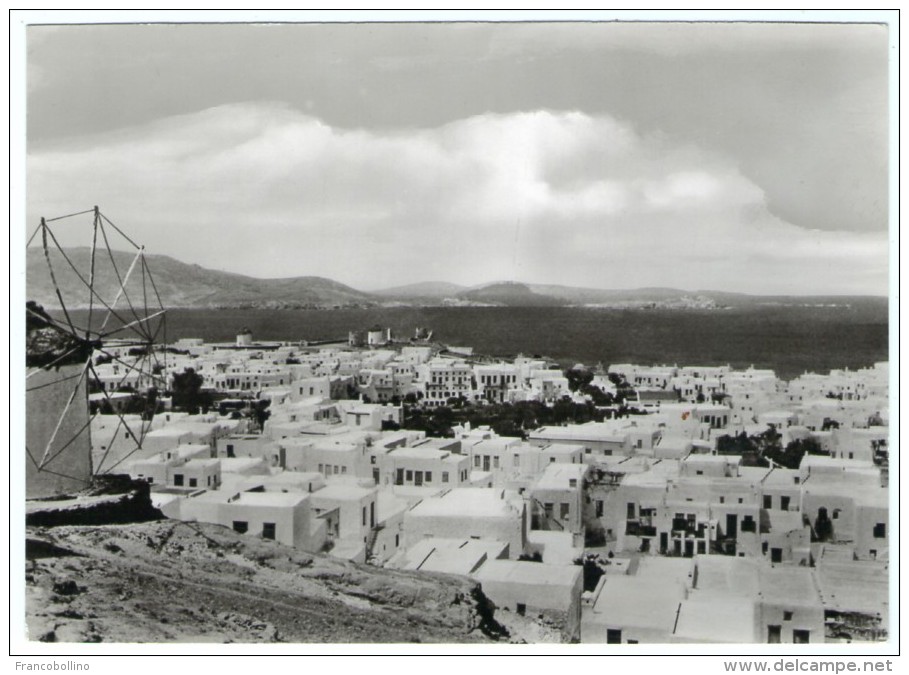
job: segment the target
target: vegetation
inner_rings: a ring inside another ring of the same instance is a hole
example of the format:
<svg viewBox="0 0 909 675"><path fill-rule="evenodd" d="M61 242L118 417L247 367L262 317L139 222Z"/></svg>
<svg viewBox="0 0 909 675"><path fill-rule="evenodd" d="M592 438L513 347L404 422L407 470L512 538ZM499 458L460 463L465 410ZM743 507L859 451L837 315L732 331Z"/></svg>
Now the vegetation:
<svg viewBox="0 0 909 675"><path fill-rule="evenodd" d="M469 423L471 427L488 426L501 436L526 438L528 431L547 425L577 424L592 421L603 421L606 414L590 402L582 404L576 403L566 396L550 406L536 401L509 403L470 404L464 401L436 408L426 408L405 403L403 428L425 431L428 436L444 437L453 435L453 427L460 424Z"/></svg>
<svg viewBox="0 0 909 675"><path fill-rule="evenodd" d="M777 432L774 426L770 425L767 430L760 434L749 436L743 432L735 436L725 435L717 438L717 450L720 455L741 455L745 466L769 467L771 463L790 469L798 468L805 454L828 455L815 440L810 438L799 439L789 442L784 449L781 443L782 436Z"/></svg>
<svg viewBox="0 0 909 675"><path fill-rule="evenodd" d="M174 373L173 378L172 392L174 409L186 411L191 414L197 414L201 411L206 412L213 406L213 399L211 393L202 390L203 378L192 368L185 368L183 373Z"/></svg>

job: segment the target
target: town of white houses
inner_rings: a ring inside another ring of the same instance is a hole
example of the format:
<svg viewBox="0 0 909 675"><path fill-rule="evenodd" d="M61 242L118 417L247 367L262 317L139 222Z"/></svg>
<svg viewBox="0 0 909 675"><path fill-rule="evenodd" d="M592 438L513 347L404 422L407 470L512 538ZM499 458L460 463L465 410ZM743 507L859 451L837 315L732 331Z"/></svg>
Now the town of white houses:
<svg viewBox="0 0 909 675"><path fill-rule="evenodd" d="M342 564L346 574L369 568L461 577L479 590L494 613L471 630L497 639L607 643L811 643L884 640L888 633L888 363L780 380L772 370L690 365L578 364L564 371L544 358L491 359L461 347L432 342L430 332L418 327L413 338L397 339L388 328L351 331L347 342L323 343L259 341L245 328L228 344L186 338L157 348L157 367L145 371L131 342L108 341L94 360L89 388L91 464L129 477L172 531L180 524L218 526L248 547L269 543ZM70 507L34 508L35 524L80 508L109 504L110 495L75 498ZM136 409L136 391L160 390L149 416L147 396ZM271 549L245 562L254 568L278 554ZM78 598L79 581L53 587ZM106 547L123 555L126 543L107 542ZM408 583L399 575L386 583ZM266 635L281 639L272 625Z"/></svg>

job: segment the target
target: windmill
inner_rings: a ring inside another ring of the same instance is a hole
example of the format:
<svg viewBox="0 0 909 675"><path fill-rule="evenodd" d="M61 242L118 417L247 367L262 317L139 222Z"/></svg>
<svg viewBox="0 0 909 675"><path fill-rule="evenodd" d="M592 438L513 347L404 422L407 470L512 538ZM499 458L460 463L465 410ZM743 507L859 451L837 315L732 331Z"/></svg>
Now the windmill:
<svg viewBox="0 0 909 675"><path fill-rule="evenodd" d="M26 317L26 498L58 496L87 488L95 476L123 471L123 463L140 450L153 421L157 395L166 386L166 314L155 281L148 267L143 247L136 243L97 208L42 220L27 242ZM84 231L91 246L68 248L61 246L58 234L71 241ZM101 443L92 444L92 425L104 419Z"/></svg>

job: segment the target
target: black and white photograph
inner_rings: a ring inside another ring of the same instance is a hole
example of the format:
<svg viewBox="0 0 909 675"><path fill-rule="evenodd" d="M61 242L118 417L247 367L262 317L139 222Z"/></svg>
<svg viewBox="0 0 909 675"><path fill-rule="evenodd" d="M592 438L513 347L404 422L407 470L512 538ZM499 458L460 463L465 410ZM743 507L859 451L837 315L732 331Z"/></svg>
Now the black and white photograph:
<svg viewBox="0 0 909 675"><path fill-rule="evenodd" d="M452 654L755 654L788 670L795 655L856 656L857 671L888 669L899 642L897 110L898 12L552 13L263 13L32 11L10 21L20 35L21 79L11 83L11 105L21 109L19 177L11 183L11 587L21 589L10 615L11 644L23 654L91 654L130 644L134 653L312 653L323 647L401 654L442 645ZM750 670L754 663L729 660L724 670Z"/></svg>

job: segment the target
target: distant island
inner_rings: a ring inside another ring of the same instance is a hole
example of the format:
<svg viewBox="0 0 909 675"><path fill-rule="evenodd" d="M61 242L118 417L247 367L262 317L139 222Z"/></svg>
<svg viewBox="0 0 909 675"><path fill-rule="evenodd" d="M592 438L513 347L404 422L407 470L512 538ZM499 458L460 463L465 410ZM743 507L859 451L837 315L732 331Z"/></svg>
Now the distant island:
<svg viewBox="0 0 909 675"><path fill-rule="evenodd" d="M310 309L392 307L582 307L594 309L620 309L719 310L728 308L771 304L817 306L846 306L862 297L840 296L762 296L707 290L693 291L669 288L602 289L502 281L468 287L443 281L430 281L369 292L358 290L325 277L307 276L278 279L263 279L209 269L179 261L168 256L146 254L146 261L155 281L154 288L143 288L139 279L130 279L125 286L130 298L145 298L151 304L171 308L219 309ZM89 269L91 252L87 246L50 251L52 266L69 309L87 308L88 293L76 298L68 290L84 287L73 267L83 275ZM26 271L27 298L49 309L60 308L42 249L27 249ZM101 296L113 297L119 287L117 272L109 265L98 268L94 286ZM134 254L114 250L111 255L122 277L129 268Z"/></svg>

